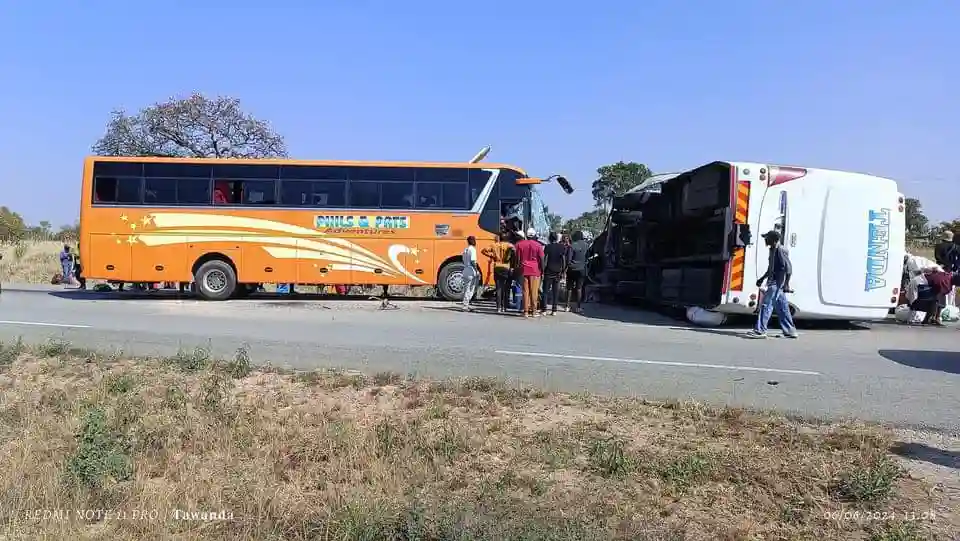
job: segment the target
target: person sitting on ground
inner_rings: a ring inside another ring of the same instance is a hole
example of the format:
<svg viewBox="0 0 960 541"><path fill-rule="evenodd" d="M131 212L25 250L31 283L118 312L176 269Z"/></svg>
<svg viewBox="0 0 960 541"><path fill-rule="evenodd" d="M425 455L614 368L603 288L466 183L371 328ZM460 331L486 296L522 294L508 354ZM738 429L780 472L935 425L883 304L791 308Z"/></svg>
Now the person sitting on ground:
<svg viewBox="0 0 960 541"><path fill-rule="evenodd" d="M930 289L929 298L935 300L928 301L923 308L926 308L926 316L923 323L929 323L935 326L943 327L944 325L941 318L942 312L948 304L948 294L956 287L960 284L960 273L953 273L945 271L934 270L923 274Z"/></svg>

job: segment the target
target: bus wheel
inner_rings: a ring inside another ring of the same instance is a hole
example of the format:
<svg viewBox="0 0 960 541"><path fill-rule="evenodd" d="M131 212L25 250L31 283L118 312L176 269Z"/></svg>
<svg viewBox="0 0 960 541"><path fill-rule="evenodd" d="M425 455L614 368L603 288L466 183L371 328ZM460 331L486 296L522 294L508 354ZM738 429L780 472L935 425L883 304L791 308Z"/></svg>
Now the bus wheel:
<svg viewBox="0 0 960 541"><path fill-rule="evenodd" d="M218 259L213 259L202 264L198 269L195 275L196 290L200 297L206 300L225 300L230 298L234 293L237 287L237 280L235 272L228 262Z"/></svg>
<svg viewBox="0 0 960 541"><path fill-rule="evenodd" d="M444 299L448 301L461 301L464 293L463 288L463 275L464 265L459 262L454 262L446 265L442 268L439 274L437 286L437 290Z"/></svg>

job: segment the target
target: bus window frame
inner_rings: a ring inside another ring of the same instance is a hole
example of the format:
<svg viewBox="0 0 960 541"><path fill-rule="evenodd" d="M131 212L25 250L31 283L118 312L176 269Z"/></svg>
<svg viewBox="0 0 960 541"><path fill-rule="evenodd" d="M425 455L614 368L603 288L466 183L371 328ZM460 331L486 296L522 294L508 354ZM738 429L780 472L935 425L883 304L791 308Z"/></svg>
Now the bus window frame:
<svg viewBox="0 0 960 541"><path fill-rule="evenodd" d="M273 175L258 174L260 164L243 164L244 171L226 177L214 176L214 171L228 173L230 165L201 162L154 162L100 161L94 160L90 173L90 189L85 196L93 207L137 207L226 209L291 210L313 210L326 208L340 210L380 210L435 213L473 214L480 217L497 205L502 196L513 199L529 198L532 186L521 186L515 181L526 176L522 171L508 166L482 167L432 167L424 165L412 166L262 164L276 169L279 178L273 180ZM256 181L274 181L275 202L271 204L242 203L216 204L214 200L215 183L218 179L233 182ZM283 192L285 182L310 182L310 197L315 183L340 182L345 191L342 205L290 205L284 203ZM96 201L96 178L121 176L139 179L139 202ZM404 176L413 179L414 202L412 206L382 206L382 187L384 183L409 182L388 173L410 169ZM438 207L417 205L418 171L435 170L451 172L448 179L442 173L426 176L422 184L439 184L442 197ZM181 181L206 179L209 202L181 202ZM370 182L377 185L377 206L350 205L353 183ZM162 179L176 180L173 201L151 202L146 200L149 185ZM369 181L359 178L358 167L367 172L378 169L389 170L374 176L393 179ZM461 204L455 207L446 204L446 192L455 193ZM147 174L165 172L187 171L192 174L173 176L149 175ZM140 170L140 175L109 175L108 173ZM524 209L524 222L529 225L529 202ZM457 192L457 185L463 185L462 200ZM475 197L471 190L478 190Z"/></svg>

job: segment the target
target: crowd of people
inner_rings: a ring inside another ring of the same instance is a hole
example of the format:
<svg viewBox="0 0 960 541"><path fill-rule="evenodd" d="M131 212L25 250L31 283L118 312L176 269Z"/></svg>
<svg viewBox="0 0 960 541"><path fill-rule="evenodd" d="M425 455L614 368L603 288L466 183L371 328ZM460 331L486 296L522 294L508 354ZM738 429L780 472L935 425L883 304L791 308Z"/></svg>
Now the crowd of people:
<svg viewBox="0 0 960 541"><path fill-rule="evenodd" d="M526 318L549 314L554 316L559 309L561 289L567 290L563 309L580 312L584 295L589 245L578 230L571 235L549 232L547 245L539 241L539 233L532 227L525 232L504 230L498 235L494 244L483 249L480 254L488 259L488 273L492 273L495 285L496 312L501 314L516 309ZM477 287L482 282L483 272L478 257L475 237L469 236L462 256L464 265L462 308L470 312Z"/></svg>
<svg viewBox="0 0 960 541"><path fill-rule="evenodd" d="M920 324L944 327L942 312L949 306L956 306L955 288L960 286L960 246L956 243L953 231L945 231L942 235L940 241L934 248L934 257L935 267L922 268L911 262L911 256L905 255L902 288L911 312L925 314ZM912 314L907 320L913 322Z"/></svg>

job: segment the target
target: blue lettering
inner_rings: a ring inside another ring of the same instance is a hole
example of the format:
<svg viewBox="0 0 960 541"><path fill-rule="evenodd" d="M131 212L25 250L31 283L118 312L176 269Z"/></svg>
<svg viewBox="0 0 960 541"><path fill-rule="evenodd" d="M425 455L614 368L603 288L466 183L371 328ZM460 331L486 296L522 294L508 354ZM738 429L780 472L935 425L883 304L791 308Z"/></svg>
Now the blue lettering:
<svg viewBox="0 0 960 541"><path fill-rule="evenodd" d="M409 227L409 217L402 216L315 216L315 228L320 229L405 229Z"/></svg>
<svg viewBox="0 0 960 541"><path fill-rule="evenodd" d="M882 276L887 272L889 257L890 209L868 210L868 235L866 269L864 291L870 291L886 287L886 281Z"/></svg>
<svg viewBox="0 0 960 541"><path fill-rule="evenodd" d="M315 219L315 227L319 229L346 228L354 227L354 216L317 216Z"/></svg>

